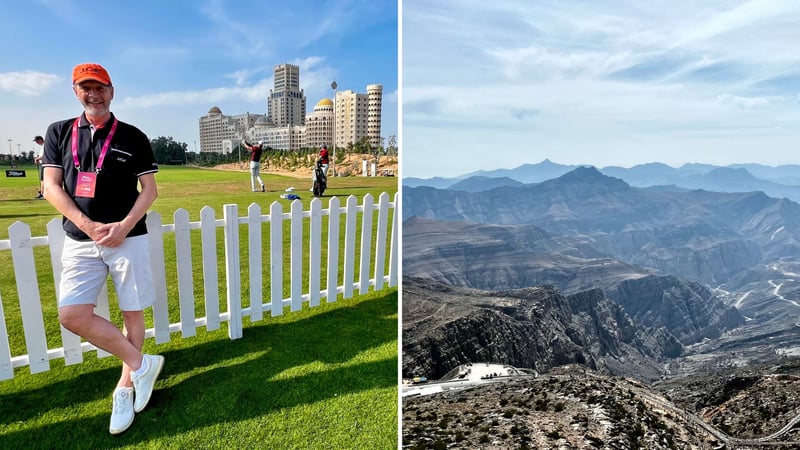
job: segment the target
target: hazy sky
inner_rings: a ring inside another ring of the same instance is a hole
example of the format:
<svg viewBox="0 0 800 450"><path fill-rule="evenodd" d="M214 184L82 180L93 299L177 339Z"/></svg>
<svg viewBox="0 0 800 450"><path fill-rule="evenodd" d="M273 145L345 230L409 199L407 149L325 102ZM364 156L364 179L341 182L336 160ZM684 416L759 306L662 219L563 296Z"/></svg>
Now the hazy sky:
<svg viewBox="0 0 800 450"><path fill-rule="evenodd" d="M630 166L655 160L675 166L688 162L719 164L754 162L772 165L800 162L800 2L792 0L628 1L497 0L489 2L473 0L403 0L402 5L403 176L455 176L482 169L511 168L549 158L557 163Z"/></svg>
<svg viewBox="0 0 800 450"><path fill-rule="evenodd" d="M151 139L166 135L188 144L192 152L199 137L198 119L216 105L226 114L266 113L266 98L273 85L273 66L284 63L300 65L300 85L305 91L309 113L321 98L332 98L331 81L336 80L339 89L365 93L367 84L383 84L382 136L398 134L398 2L364 0L267 2L255 0L149 0L88 3L74 0L0 1L0 153L9 154L9 141L13 152L34 150L33 136L44 133L49 123L78 115L82 110L71 89L71 72L74 64L97 61L108 69L116 89L112 109L120 119L140 127Z"/></svg>

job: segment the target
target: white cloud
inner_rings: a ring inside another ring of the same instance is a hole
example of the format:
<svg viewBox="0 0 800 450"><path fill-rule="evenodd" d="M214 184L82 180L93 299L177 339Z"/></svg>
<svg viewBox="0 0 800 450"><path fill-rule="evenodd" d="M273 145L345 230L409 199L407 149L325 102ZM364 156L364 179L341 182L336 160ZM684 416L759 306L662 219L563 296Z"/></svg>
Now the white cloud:
<svg viewBox="0 0 800 450"><path fill-rule="evenodd" d="M738 96L726 93L720 95L717 97L720 102L733 104L737 106L748 108L757 106L768 105L770 101L765 98L761 97L748 97Z"/></svg>
<svg viewBox="0 0 800 450"><path fill-rule="evenodd" d="M135 97L131 96L124 98L116 104L125 109L143 109L174 105L205 105L222 102L233 98L250 102L264 100L269 89L267 80L263 80L258 84L246 87L228 87L207 89L195 91L175 91L144 95Z"/></svg>
<svg viewBox="0 0 800 450"><path fill-rule="evenodd" d="M501 148L515 149L515 142L536 142L537 152L514 154L515 162L536 162L545 158L604 166L603 160L622 165L673 158L673 163L713 161L722 163L789 160L789 132L800 114L796 112L800 59L795 46L800 37L800 3L786 0L742 1L711 0L695 4L655 0L645 5L636 0L582 1L568 2L499 0L491 2L443 0L432 7L422 0L405 0L403 6L403 84L404 143L409 167L429 170L441 167L429 159L464 160L450 154ZM764 136L784 124L782 136ZM716 151L730 147L733 141L738 152ZM413 167L415 156L427 163ZM746 148L759 149L748 158Z"/></svg>
<svg viewBox="0 0 800 450"><path fill-rule="evenodd" d="M12 72L0 73L0 89L13 93L17 93L26 96L36 96L46 92L56 83L63 79L55 75L31 71L25 71L23 72Z"/></svg>
<svg viewBox="0 0 800 450"><path fill-rule="evenodd" d="M243 70L238 70L227 76L232 79L233 79L236 86L244 86L246 83L253 75L256 71L248 69L241 69Z"/></svg>

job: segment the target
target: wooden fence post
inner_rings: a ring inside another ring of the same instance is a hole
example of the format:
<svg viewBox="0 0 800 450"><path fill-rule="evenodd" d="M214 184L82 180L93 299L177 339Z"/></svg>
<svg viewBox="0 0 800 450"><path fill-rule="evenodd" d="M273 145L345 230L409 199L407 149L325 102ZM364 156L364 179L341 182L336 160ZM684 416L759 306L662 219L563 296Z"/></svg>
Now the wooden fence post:
<svg viewBox="0 0 800 450"><path fill-rule="evenodd" d="M356 198L352 195L347 198L345 215L346 222L344 252L344 269L343 292L343 298L347 299L352 297L354 288L355 248L356 223L357 209Z"/></svg>
<svg viewBox="0 0 800 450"><path fill-rule="evenodd" d="M27 224L17 221L9 227L9 234L11 250L24 334L28 356L28 361L31 374L49 370L49 361L45 329L32 246L30 228Z"/></svg>
<svg viewBox="0 0 800 450"><path fill-rule="evenodd" d="M164 233L162 225L162 219L159 213L150 211L147 215L147 223L149 250L151 262L151 271L156 293L156 297L155 302L152 308L154 327L155 340L157 344L169 342L171 338L170 333L169 311L167 293L165 266L164 245Z"/></svg>
<svg viewBox="0 0 800 450"><path fill-rule="evenodd" d="M370 261L373 214L373 196L369 193L364 196L363 206L361 236L360 258L359 279L359 294L363 294L367 293L369 288L370 268Z"/></svg>
<svg viewBox="0 0 800 450"><path fill-rule="evenodd" d="M207 331L212 331L220 328L219 287L217 247L216 226L215 211L211 208L206 206L201 209L201 217L200 221L203 265L204 289L204 299Z"/></svg>
<svg viewBox="0 0 800 450"><path fill-rule="evenodd" d="M394 287L398 285L399 255L399 231L398 223L400 195L397 192L394 197L394 203L391 238L390 251L389 283L389 286Z"/></svg>
<svg viewBox="0 0 800 450"><path fill-rule="evenodd" d="M387 231L388 215L389 199L388 194L384 192L379 196L377 229L375 247L375 266L374 270L375 286L375 291L382 290L384 282Z"/></svg>
<svg viewBox="0 0 800 450"><path fill-rule="evenodd" d="M189 214L187 210L180 208L173 213L177 266L177 270L179 298L179 306L182 338L196 336L194 302L195 304L193 281L192 246L190 233Z"/></svg>
<svg viewBox="0 0 800 450"><path fill-rule="evenodd" d="M302 201L295 200L291 202L290 239L290 262L291 312L299 311L302 306L302 267L303 259L302 255L303 207Z"/></svg>
<svg viewBox="0 0 800 450"><path fill-rule="evenodd" d="M248 227L248 238L249 278L248 283L250 294L249 298L250 310L250 320L253 322L262 320L263 314L263 290L262 286L263 282L262 233L261 207L256 203L252 203L248 208L248 215L247 219Z"/></svg>
<svg viewBox="0 0 800 450"><path fill-rule="evenodd" d="M322 224L321 223L322 215L321 200L318 198L313 198L310 204L309 243L309 264L308 275L309 297L309 304L312 308L320 304L321 274Z"/></svg>
<svg viewBox="0 0 800 450"><path fill-rule="evenodd" d="M326 302L334 302L337 300L338 288L339 264L339 245L340 241L339 234L340 202L337 197L332 197L329 202L328 213L328 244L327 279Z"/></svg>
<svg viewBox="0 0 800 450"><path fill-rule="evenodd" d="M270 268L271 290L271 316L279 316L283 314L283 280L282 276L283 260L283 254L282 250L283 244L283 221L282 206L278 201L271 203L270 210Z"/></svg>
<svg viewBox="0 0 800 450"><path fill-rule="evenodd" d="M236 204L226 204L224 207L223 221L224 220L226 282L227 292L227 304L229 320L228 323L228 334L230 339L238 339L242 337L242 317L240 264L239 231L238 208Z"/></svg>

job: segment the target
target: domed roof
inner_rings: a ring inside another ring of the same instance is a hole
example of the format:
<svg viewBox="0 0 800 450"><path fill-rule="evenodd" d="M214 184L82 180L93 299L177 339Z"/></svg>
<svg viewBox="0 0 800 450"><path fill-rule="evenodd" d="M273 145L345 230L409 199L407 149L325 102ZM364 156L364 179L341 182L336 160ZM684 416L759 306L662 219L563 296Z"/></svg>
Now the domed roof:
<svg viewBox="0 0 800 450"><path fill-rule="evenodd" d="M327 106L332 107L333 105L333 101L327 98L324 98L318 102L316 106Z"/></svg>
<svg viewBox="0 0 800 450"><path fill-rule="evenodd" d="M209 109L208 114L222 114L221 110L216 106L213 106L213 107Z"/></svg>

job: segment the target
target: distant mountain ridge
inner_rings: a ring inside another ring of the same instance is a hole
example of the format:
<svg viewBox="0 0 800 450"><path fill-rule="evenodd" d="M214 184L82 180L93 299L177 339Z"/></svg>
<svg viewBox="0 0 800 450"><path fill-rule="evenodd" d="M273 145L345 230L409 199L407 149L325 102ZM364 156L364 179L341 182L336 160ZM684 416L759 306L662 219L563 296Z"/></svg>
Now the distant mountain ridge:
<svg viewBox="0 0 800 450"><path fill-rule="evenodd" d="M519 186L524 184L508 177L497 177L473 176L448 186L448 189L453 190L458 190L470 192L479 192L505 186Z"/></svg>
<svg viewBox="0 0 800 450"><path fill-rule="evenodd" d="M672 185L687 189L701 189L718 192L746 192L761 191L773 198L787 198L800 202L800 165L769 166L758 164L734 164L727 166L719 166L691 163L675 168L662 163L645 163L627 168L616 166L609 166L597 169L603 174L621 179L634 187L646 187ZM403 179L403 186L414 187L427 186L442 189L468 190L474 192L496 188L500 185L526 184L537 183L556 178L585 165L562 165L546 159L537 164L525 164L513 169L483 170L452 178L423 179L408 177Z"/></svg>

